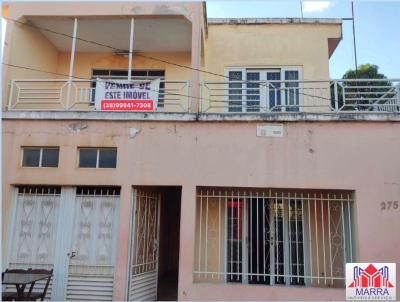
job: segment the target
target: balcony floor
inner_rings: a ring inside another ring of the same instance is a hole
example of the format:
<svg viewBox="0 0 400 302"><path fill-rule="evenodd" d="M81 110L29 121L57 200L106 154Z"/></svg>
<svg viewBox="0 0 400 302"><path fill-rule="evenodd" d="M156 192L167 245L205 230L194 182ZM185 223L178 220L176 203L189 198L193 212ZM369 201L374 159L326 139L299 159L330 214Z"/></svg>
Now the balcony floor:
<svg viewBox="0 0 400 302"><path fill-rule="evenodd" d="M244 113L223 113L219 114L215 113L186 113L152 112L148 113L138 112L103 112L99 111L95 112L79 111L27 111L19 110L17 111L6 111L2 113L2 118L8 120L32 119L47 120L98 120L102 121L106 120L123 121L161 121L190 122L197 121L201 122L230 121L230 122L239 121L293 122L300 121L318 122L327 121L365 121L388 122L400 122L400 113L374 112L341 112L337 113L333 112L326 113L284 112L242 114Z"/></svg>

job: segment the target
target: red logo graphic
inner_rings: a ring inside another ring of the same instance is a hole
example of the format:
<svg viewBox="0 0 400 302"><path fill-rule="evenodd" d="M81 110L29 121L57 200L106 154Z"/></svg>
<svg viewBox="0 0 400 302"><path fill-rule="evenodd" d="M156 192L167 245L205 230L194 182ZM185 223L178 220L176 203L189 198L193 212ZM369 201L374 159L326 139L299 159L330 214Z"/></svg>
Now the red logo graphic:
<svg viewBox="0 0 400 302"><path fill-rule="evenodd" d="M389 268L386 266L384 266L378 270L374 265L370 264L364 269L360 268L362 267L356 266L354 267L353 272L354 279L353 280L348 287L351 288L367 288L372 287L379 288L381 287L392 288L394 287L392 283L388 281L389 275Z"/></svg>

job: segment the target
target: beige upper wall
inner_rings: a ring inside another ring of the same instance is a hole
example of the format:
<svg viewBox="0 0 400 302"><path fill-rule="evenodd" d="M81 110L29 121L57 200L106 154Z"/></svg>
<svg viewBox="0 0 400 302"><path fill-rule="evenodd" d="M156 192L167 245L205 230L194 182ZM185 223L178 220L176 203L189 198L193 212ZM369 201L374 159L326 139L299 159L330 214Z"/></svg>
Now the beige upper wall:
<svg viewBox="0 0 400 302"><path fill-rule="evenodd" d="M102 3L94 5L90 3L54 3L50 4L36 3L23 4L15 3L9 5L8 14L9 18L25 21L31 16L44 16L75 17L78 4L80 17L99 15L138 15L145 16L182 15L202 28L204 38L202 48L195 51L203 56L201 69L223 75L227 67L261 67L302 66L304 80L329 80L329 54L328 39L341 39L341 24L321 21L315 22L297 20L293 23L277 23L277 21L255 24L216 24L211 22L206 29L204 22L192 21L204 16L202 3L123 3ZM58 51L50 41L38 30L31 27L18 25L10 21L7 26L6 43L4 51L4 62L48 71L48 74L3 66L3 109L7 102L9 94L8 85L12 79L31 78L65 78L50 73L69 74L70 54ZM112 53L76 53L74 75L80 77L90 77L92 68L127 68L128 62L127 58L113 55ZM166 80L191 80L191 69L139 57L133 57L133 68L166 69ZM152 57L190 67L193 55L189 52L160 52L150 54ZM200 81L224 81L223 77L200 73Z"/></svg>
<svg viewBox="0 0 400 302"><path fill-rule="evenodd" d="M54 74L50 74L56 72L58 64L58 51L41 32L34 28L26 26L21 26L12 22L7 22L7 28L3 56L3 62L9 64L26 67L27 68L17 68L2 65L3 85L2 95L3 97L3 105L8 103L9 85L12 79L40 79L59 78ZM50 72L49 73L36 71L34 69Z"/></svg>
<svg viewBox="0 0 400 302"><path fill-rule="evenodd" d="M305 80L329 80L329 61L328 38L337 38L341 37L341 24L258 24L250 25L246 24L238 25L216 25L210 24L208 28L208 38L206 42L205 61L207 70L217 73L224 73L225 68L230 67L266 67L299 66L303 66L303 75Z"/></svg>
<svg viewBox="0 0 400 302"><path fill-rule="evenodd" d="M115 55L111 53L76 53L74 68L74 75L78 77L90 78L92 75L92 69L128 69L128 59L127 57ZM188 80L190 77L190 69L183 69L177 66L171 65L164 62L152 60L152 59L137 56L133 58L133 69L160 69L165 70L166 78L172 80ZM169 52L167 53L144 53L142 54L148 57L154 57L164 61L172 61L182 65L190 65L190 52ZM57 73L68 74L70 59L70 53L63 52L59 54L59 62L57 68Z"/></svg>

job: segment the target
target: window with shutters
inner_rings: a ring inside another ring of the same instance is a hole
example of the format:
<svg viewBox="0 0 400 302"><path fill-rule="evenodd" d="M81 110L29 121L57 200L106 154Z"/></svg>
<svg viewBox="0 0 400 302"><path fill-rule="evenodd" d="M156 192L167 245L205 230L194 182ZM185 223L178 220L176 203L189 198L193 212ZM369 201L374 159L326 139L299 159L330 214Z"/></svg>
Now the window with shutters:
<svg viewBox="0 0 400 302"><path fill-rule="evenodd" d="M227 73L229 80L227 98L227 112L255 112L278 111L300 111L302 96L300 81L302 77L301 68L297 67L286 67L282 68L268 68L264 69L242 68L228 68Z"/></svg>

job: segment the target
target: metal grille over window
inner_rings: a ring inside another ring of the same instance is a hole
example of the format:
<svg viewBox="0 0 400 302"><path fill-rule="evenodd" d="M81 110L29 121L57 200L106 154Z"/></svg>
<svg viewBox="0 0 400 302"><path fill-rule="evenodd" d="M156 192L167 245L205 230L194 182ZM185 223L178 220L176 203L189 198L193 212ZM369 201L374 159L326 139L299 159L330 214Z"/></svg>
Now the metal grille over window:
<svg viewBox="0 0 400 302"><path fill-rule="evenodd" d="M232 282L250 284L326 287L344 287L345 263L353 261L352 232L352 209L353 205L352 192L346 191L287 190L214 188L198 188L197 194L195 264L194 277L196 282Z"/></svg>

